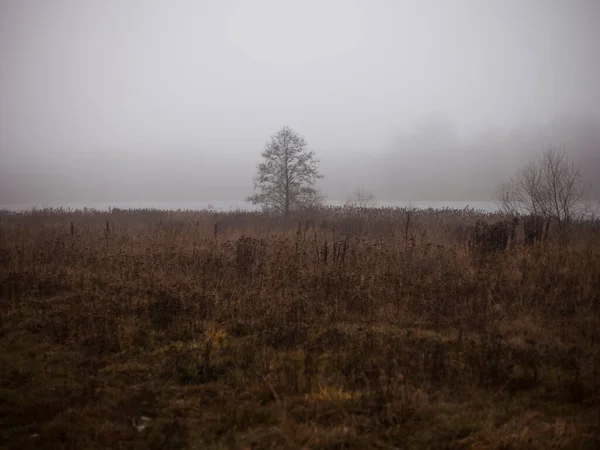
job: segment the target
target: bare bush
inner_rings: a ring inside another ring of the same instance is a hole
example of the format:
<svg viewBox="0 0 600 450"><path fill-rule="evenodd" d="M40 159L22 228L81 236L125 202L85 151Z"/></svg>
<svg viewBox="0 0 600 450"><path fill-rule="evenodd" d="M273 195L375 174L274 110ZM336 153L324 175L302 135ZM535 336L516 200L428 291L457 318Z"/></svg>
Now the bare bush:
<svg viewBox="0 0 600 450"><path fill-rule="evenodd" d="M513 219L512 221L506 220L490 224L482 220L478 220L471 232L470 241L470 247L483 253L505 250L509 247L514 248L516 241L516 226L519 220Z"/></svg>
<svg viewBox="0 0 600 450"><path fill-rule="evenodd" d="M346 202L346 205L363 211L369 209L377 207L377 201L374 194L361 188L354 191L348 198Z"/></svg>
<svg viewBox="0 0 600 450"><path fill-rule="evenodd" d="M566 154L565 150L550 146L546 151L531 161L519 170L514 177L500 185L495 192L494 196L500 208L507 214L519 216L529 216L529 222L532 226L529 235L531 240L540 239L544 229L546 235L551 222L556 223L560 232L567 230L573 222L584 217L587 210L583 201L583 184L580 169L577 163Z"/></svg>

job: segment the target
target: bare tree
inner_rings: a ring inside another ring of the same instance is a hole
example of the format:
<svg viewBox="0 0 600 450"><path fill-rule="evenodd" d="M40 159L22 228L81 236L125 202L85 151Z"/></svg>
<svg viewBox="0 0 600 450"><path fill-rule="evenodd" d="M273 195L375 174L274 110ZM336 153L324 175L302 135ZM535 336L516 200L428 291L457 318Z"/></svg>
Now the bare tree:
<svg viewBox="0 0 600 450"><path fill-rule="evenodd" d="M375 196L371 193L361 188L354 191L350 197L346 200L346 205L358 208L362 210L373 208L377 206L377 202Z"/></svg>
<svg viewBox="0 0 600 450"><path fill-rule="evenodd" d="M247 197L246 201L262 206L264 210L288 216L291 211L315 206L322 203L322 197L315 186L316 180L323 177L318 171L318 161L315 157L314 152L306 150L307 144L304 138L296 133L288 127L283 127L268 141L262 153L263 162L257 164L257 174L254 179L254 189L256 193Z"/></svg>
<svg viewBox="0 0 600 450"><path fill-rule="evenodd" d="M546 219L546 233L548 225L551 221L556 223L560 231L566 230L573 221L581 218L585 215L586 209L583 200L583 183L579 167L572 158L568 157L564 149L551 147L519 170L514 177L500 185L493 195L502 210L509 214L520 216L527 216Z"/></svg>

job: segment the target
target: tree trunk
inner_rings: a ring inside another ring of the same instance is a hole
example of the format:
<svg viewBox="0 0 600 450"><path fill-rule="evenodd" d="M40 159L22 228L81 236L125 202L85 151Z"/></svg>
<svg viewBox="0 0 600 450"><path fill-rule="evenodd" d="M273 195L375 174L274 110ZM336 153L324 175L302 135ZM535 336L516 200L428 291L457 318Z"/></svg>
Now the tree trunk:
<svg viewBox="0 0 600 450"><path fill-rule="evenodd" d="M286 217L286 219L289 215L289 194L290 193L286 192L286 196L284 212L284 217Z"/></svg>
<svg viewBox="0 0 600 450"><path fill-rule="evenodd" d="M284 216L286 219L289 215L290 205L290 186L289 165L289 161L288 150L286 147L285 152L284 162L285 166L284 168L285 182L285 195Z"/></svg>

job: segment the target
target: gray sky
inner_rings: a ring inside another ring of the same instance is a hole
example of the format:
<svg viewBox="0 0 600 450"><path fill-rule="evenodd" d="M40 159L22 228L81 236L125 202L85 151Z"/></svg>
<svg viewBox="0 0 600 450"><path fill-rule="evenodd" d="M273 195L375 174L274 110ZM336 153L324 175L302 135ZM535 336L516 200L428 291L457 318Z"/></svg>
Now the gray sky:
<svg viewBox="0 0 600 450"><path fill-rule="evenodd" d="M569 151L598 168L600 88L600 1L590 0L261 0L235 1L163 0L0 0L0 204L80 201L195 200L241 199L250 193L255 166L266 139L284 124L303 134L322 161L323 191L338 200L355 187L366 187L386 198L477 199L490 197L493 182L508 176L522 156L549 143L569 144Z"/></svg>

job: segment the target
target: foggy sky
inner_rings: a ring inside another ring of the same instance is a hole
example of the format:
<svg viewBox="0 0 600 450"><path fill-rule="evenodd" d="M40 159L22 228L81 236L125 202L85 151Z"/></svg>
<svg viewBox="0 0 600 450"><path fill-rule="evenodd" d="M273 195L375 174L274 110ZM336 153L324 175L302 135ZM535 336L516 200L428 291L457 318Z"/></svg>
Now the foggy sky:
<svg viewBox="0 0 600 450"><path fill-rule="evenodd" d="M385 199L489 199L494 186L530 156L549 144L565 145L583 164L589 182L600 169L600 88L600 2L593 0L297 0L207 1L191 0L0 0L0 206L17 203L242 199L251 192L256 163L268 137L286 124L304 136L321 161L322 189L332 199L342 199L355 188L365 187Z"/></svg>

